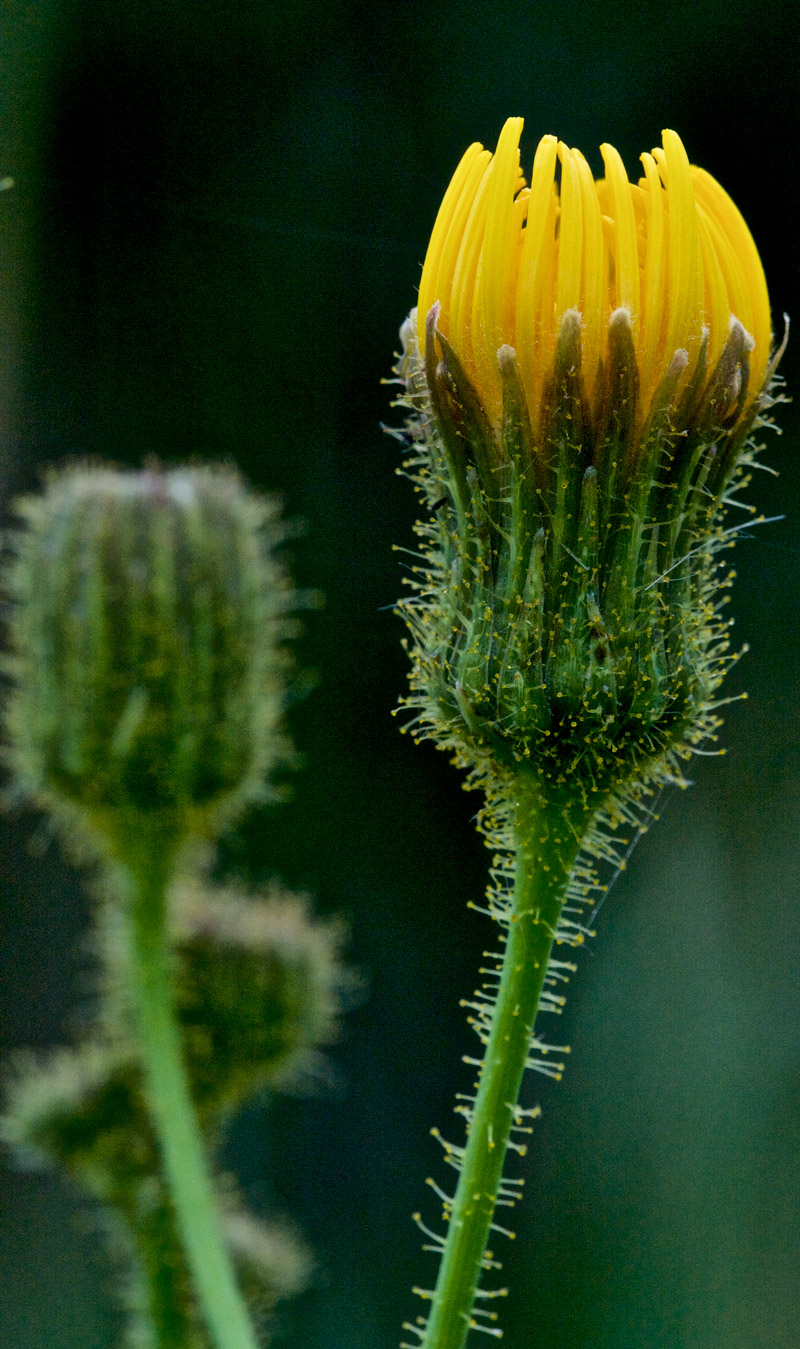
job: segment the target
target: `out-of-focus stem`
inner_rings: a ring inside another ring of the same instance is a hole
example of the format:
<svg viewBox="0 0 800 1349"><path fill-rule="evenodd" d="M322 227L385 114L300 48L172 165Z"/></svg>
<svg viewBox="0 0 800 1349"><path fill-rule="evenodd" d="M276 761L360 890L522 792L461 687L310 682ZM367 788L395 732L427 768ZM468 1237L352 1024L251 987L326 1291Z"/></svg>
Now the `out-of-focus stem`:
<svg viewBox="0 0 800 1349"><path fill-rule="evenodd" d="M567 802L546 800L536 780L521 775L517 783L515 825L516 847L514 896L498 991L460 1173L449 1222L440 1269L422 1349L462 1349L470 1327L476 1325L473 1315L477 1287L492 1224L505 1156L526 1063L530 1054L535 1020L556 929L569 879L570 871L593 813Z"/></svg>
<svg viewBox="0 0 800 1349"><path fill-rule="evenodd" d="M170 868L158 859L121 868L128 890L130 983L132 1003L140 1040L147 1096L161 1150L165 1179L176 1212L179 1232L199 1305L216 1349L257 1349L257 1342L223 1235L211 1177L190 1092L172 997L166 927L166 894Z"/></svg>

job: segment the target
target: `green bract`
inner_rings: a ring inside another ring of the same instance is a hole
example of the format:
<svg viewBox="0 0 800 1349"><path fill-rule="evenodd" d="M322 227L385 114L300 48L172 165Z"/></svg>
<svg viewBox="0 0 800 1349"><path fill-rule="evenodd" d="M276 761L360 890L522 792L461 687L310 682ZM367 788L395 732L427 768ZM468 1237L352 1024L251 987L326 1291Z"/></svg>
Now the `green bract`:
<svg viewBox="0 0 800 1349"><path fill-rule="evenodd" d="M413 317L402 331L404 350L397 368L411 415L406 429L413 452L406 465L429 510L417 527L422 557L400 609L412 633L411 707L417 710L413 730L456 750L465 764L514 771L528 766L551 788L565 787L597 805L631 778L679 774L678 759L713 739L719 724L714 695L732 659L728 623L721 611L732 574L720 554L734 543L736 531L724 528L724 510L744 484L755 451L748 437L766 397L747 399L747 336L736 322L709 383L703 358L693 383L675 398L687 353L678 351L645 415L637 404L638 375L627 310L611 315L608 363L591 406L581 371L581 317L573 310L563 316L539 431L534 439L511 347L497 352L504 407L501 425L493 426L449 341L438 331L436 306L429 315L426 360L420 360Z"/></svg>

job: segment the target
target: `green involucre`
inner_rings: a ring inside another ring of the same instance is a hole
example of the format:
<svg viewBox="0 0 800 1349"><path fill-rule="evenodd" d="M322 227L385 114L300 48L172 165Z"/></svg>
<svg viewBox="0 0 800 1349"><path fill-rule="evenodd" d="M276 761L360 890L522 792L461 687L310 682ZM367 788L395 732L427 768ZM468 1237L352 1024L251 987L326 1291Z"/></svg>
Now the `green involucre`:
<svg viewBox="0 0 800 1349"><path fill-rule="evenodd" d="M158 818L162 832L203 833L222 815L264 792L266 779L285 749L279 729L285 656L282 645L293 596L274 549L284 536L275 502L251 495L234 472L220 468L146 469L136 473L80 466L50 475L44 496L24 499L16 508L25 525L9 538L14 559L6 580L11 599L9 668L13 682L7 713L11 764L18 794L108 832L135 830L137 818Z"/></svg>
<svg viewBox="0 0 800 1349"><path fill-rule="evenodd" d="M498 770L528 764L553 786L570 782L598 806L624 783L665 773L680 778L679 759L716 736L715 693L732 660L728 622L721 613L732 575L720 555L736 537L722 522L726 507L748 480L744 472L756 452L748 435L770 399L747 388L747 340L741 325L734 324L717 369L703 397L704 359L689 388L677 393L686 355L678 352L649 409L639 407L635 355L627 311L617 311L610 325L611 360L598 383L597 405L588 407L581 377L580 317L570 310L563 319L541 435L534 441L512 349L498 352L504 399L503 428L492 427L452 348L436 327L436 309L430 316L425 367L420 360L413 321L403 328L404 351L397 368L410 418L406 429L413 452L405 465L430 513L417 527L422 553L400 610L411 632L411 729L457 752L469 767L489 758Z"/></svg>

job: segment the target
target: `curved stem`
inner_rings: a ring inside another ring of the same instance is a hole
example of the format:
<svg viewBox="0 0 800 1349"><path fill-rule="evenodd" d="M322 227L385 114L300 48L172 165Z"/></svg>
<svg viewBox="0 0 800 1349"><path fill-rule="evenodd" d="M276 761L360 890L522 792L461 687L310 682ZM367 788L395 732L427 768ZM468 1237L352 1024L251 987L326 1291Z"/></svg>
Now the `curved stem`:
<svg viewBox="0 0 800 1349"><path fill-rule="evenodd" d="M530 1054L534 1025L554 938L572 866L593 813L571 801L549 802L534 779L521 777L517 781L515 887L499 985L457 1188L453 1201L433 1303L421 1349L461 1349L474 1320L473 1308L490 1232L506 1151L525 1067Z"/></svg>
<svg viewBox="0 0 800 1349"><path fill-rule="evenodd" d="M166 892L171 868L157 861L123 868L129 892L129 961L132 1003L141 1043L146 1092L161 1149L166 1183L176 1211L179 1233L201 1310L216 1349L258 1349L244 1300L236 1283L231 1258L223 1236L209 1169L190 1093L177 1022L173 1008L166 929Z"/></svg>

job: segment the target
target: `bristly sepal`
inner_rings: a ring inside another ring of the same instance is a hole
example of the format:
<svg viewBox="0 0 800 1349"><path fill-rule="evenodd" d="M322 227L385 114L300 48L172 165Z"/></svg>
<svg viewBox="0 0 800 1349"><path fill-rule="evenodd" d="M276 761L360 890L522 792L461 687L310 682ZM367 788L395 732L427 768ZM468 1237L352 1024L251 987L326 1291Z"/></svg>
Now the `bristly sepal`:
<svg viewBox="0 0 800 1349"><path fill-rule="evenodd" d="M764 401L753 400L742 414L747 337L735 322L701 400L680 388L689 357L679 350L668 364L645 417L639 407L636 361L627 311L614 311L609 324L609 357L592 412L581 370L580 315L568 310L561 324L552 379L544 388L535 439L512 347L497 351L504 416L494 428L451 345L436 327L436 309L428 316L425 370L410 321L397 371L407 386L414 454L405 467L427 498L442 504L419 528L424 562L411 583L415 593L399 606L412 632L412 691L406 705L415 709L414 733L435 739L473 768L493 760L499 770L525 763L553 782L567 782L601 802L632 779L674 774L679 760L716 731L718 722L708 707L731 661L728 624L719 611L728 582L719 554L734 541L721 522L740 459ZM428 395L426 372L438 382L436 396Z"/></svg>

